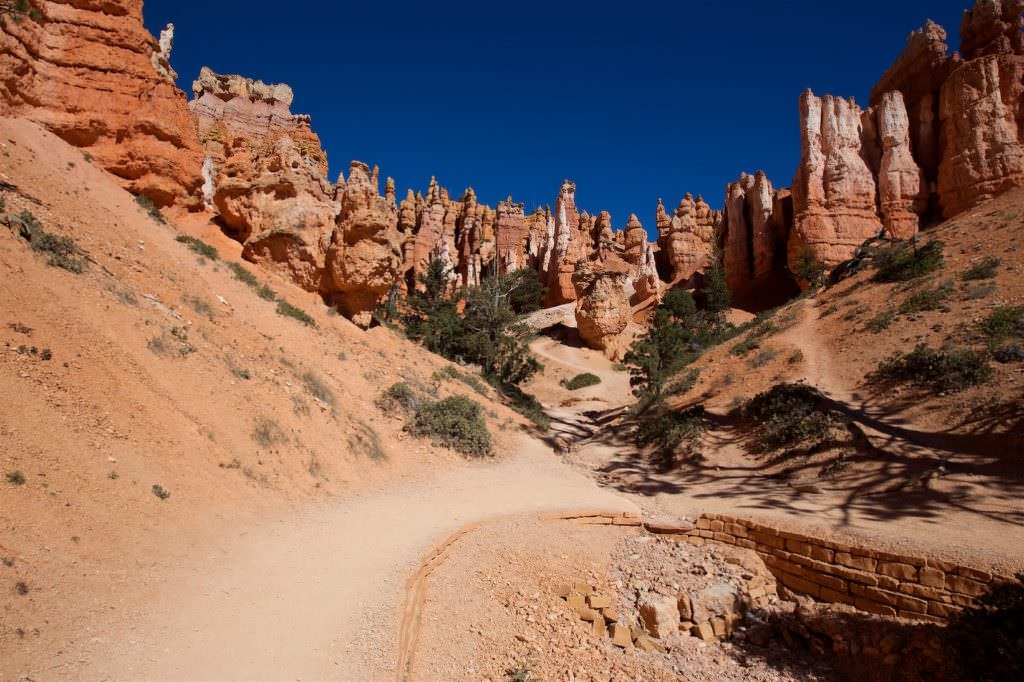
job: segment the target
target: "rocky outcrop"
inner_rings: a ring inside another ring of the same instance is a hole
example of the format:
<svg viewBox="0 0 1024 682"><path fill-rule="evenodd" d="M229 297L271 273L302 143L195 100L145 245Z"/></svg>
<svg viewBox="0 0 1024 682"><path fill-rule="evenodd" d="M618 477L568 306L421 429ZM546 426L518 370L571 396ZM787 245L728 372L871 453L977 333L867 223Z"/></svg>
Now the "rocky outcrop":
<svg viewBox="0 0 1024 682"><path fill-rule="evenodd" d="M604 269L592 264L582 266L572 274L572 281L575 288L577 326L580 337L588 346L602 351L611 359L621 359L628 347L631 336L629 332L632 315L630 300L632 293L627 273Z"/></svg>
<svg viewBox="0 0 1024 682"><path fill-rule="evenodd" d="M159 207L178 204L190 208L200 208L202 154L184 94L175 85L169 62L173 31L170 26L158 42L142 25L142 0L106 0L97 3L74 0L32 0L31 9L17 20L6 16L0 28L0 115L25 117L44 126L70 144L87 151L95 164L114 174L132 194L148 196Z"/></svg>
<svg viewBox="0 0 1024 682"><path fill-rule="evenodd" d="M787 248L793 219L790 190L775 190L765 174L759 171L753 175L742 173L737 181L728 185L725 211L719 238L727 282L735 297L745 300L752 289L767 285L778 286L772 280L784 272L788 255Z"/></svg>
<svg viewBox="0 0 1024 682"><path fill-rule="evenodd" d="M802 134L802 159L792 187L795 213L793 235L789 242L789 260L792 265L809 250L820 261L829 266L837 265L852 256L857 246L880 232L882 225L878 215L876 178L863 155L864 112L854 101L828 95L818 99L809 89L800 98L800 122Z"/></svg>
<svg viewBox="0 0 1024 682"><path fill-rule="evenodd" d="M318 137L311 130L309 117L291 115L289 108L294 95L286 84L272 85L235 75L221 76L204 67L193 87L195 98L190 104L206 156L205 170L208 174L205 196L230 232L243 244L243 256L249 260L278 271L309 291L320 291L339 207L334 200L335 187L327 178L328 165Z"/></svg>
<svg viewBox="0 0 1024 682"><path fill-rule="evenodd" d="M559 193L546 245L541 254L541 273L548 290L545 300L545 306L555 306L576 300L576 291L573 284L573 276L578 261L586 259L592 247L590 234L580 228L580 215L575 203L576 184L565 179Z"/></svg>
<svg viewBox="0 0 1024 682"><path fill-rule="evenodd" d="M393 183L388 183L389 190L381 197L374 175L366 163L353 161L351 165L348 180L339 179L337 193L340 209L331 245L326 258L326 292L342 313L365 327L370 324L372 313L378 304L399 281L403 271L403 235L398 231L399 213L394 196Z"/></svg>
<svg viewBox="0 0 1024 682"><path fill-rule="evenodd" d="M658 243L661 258L660 269L669 281L688 284L697 272L707 266L712 252L715 233L722 218L699 195L696 200L688 192L681 201L671 218L667 214L660 199L656 213L656 221L659 236Z"/></svg>

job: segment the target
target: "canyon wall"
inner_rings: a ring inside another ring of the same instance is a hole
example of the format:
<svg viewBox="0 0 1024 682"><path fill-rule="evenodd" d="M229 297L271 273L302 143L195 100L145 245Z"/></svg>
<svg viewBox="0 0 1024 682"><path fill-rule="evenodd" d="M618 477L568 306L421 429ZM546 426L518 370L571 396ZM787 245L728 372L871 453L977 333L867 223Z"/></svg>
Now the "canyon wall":
<svg viewBox="0 0 1024 682"><path fill-rule="evenodd" d="M175 85L175 75L169 63L174 28L170 26L157 41L142 24L142 0L106 0L97 3L78 0L33 0L24 13L10 7L0 17L0 115L25 117L42 125L69 143L86 151L95 163L117 177L126 189L137 195L145 195L162 207L177 203L197 209L200 205L202 154L185 96Z"/></svg>

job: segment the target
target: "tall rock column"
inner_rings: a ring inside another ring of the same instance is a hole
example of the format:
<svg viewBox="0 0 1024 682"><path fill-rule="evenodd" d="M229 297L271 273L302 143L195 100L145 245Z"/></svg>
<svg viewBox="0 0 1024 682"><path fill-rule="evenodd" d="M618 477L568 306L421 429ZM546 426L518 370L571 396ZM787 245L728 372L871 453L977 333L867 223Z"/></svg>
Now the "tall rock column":
<svg viewBox="0 0 1024 682"><path fill-rule="evenodd" d="M850 258L860 244L881 231L882 224L877 214L877 185L873 174L862 155L863 111L851 100L827 95L819 99L809 89L800 98L800 120L802 135L802 160L793 183L795 221L793 233L789 243L789 260L791 268L808 248L816 258L828 266L834 266Z"/></svg>
<svg viewBox="0 0 1024 682"><path fill-rule="evenodd" d="M909 120L901 91L895 91L882 95L877 106L877 130L883 151L881 159L878 179L882 217L887 231L893 237L899 239L909 239L915 236L919 228L919 216L927 209L927 194L924 174L911 153Z"/></svg>

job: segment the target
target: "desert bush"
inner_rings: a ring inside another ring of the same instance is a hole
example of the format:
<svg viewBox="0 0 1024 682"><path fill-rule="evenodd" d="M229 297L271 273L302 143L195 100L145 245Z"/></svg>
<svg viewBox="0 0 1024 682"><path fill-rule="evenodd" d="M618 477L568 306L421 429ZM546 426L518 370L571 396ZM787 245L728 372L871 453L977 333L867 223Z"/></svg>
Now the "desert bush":
<svg viewBox="0 0 1024 682"><path fill-rule="evenodd" d="M25 484L26 480L25 476L22 472L18 470L13 470L15 471L8 472L5 477L9 484L20 486Z"/></svg>
<svg viewBox="0 0 1024 682"><path fill-rule="evenodd" d="M462 382L479 394L486 397L488 394L486 384L477 377L472 374L458 370L457 368L451 365L447 365L443 368L435 372L432 377L433 381L439 382L450 379Z"/></svg>
<svg viewBox="0 0 1024 682"><path fill-rule="evenodd" d="M895 383L906 382L943 392L955 392L984 383L992 377L992 370L985 355L973 350L952 348L939 350L934 350L921 343L909 354L898 352L880 362L877 373L882 380Z"/></svg>
<svg viewBox="0 0 1024 682"><path fill-rule="evenodd" d="M24 581L19 581L15 583L15 592L20 596L24 596L28 594L30 590L26 582Z"/></svg>
<svg viewBox="0 0 1024 682"><path fill-rule="evenodd" d="M819 395L810 387L798 384L780 384L765 392L758 394L743 407L741 414L755 425L757 441L763 449L770 450L812 442L818 442L827 437L832 428L841 421L841 417L835 412L825 408Z"/></svg>
<svg viewBox="0 0 1024 682"><path fill-rule="evenodd" d="M387 412L397 407L407 413L415 412L420 402L413 389L406 382L398 382L387 388L375 402L376 406L383 411Z"/></svg>
<svg viewBox="0 0 1024 682"><path fill-rule="evenodd" d="M185 297L184 301L198 314L211 319L214 317L215 313L213 307L205 301L197 297Z"/></svg>
<svg viewBox="0 0 1024 682"><path fill-rule="evenodd" d="M582 373L564 382L564 387L570 391L574 391L597 385L601 383L600 377L591 373Z"/></svg>
<svg viewBox="0 0 1024 682"><path fill-rule="evenodd" d="M1024 337L1024 306L1002 306L994 310L981 324L983 332L994 341L999 341L1011 337Z"/></svg>
<svg viewBox="0 0 1024 682"><path fill-rule="evenodd" d="M795 365L798 364L804 360L804 353L799 348L792 353L788 359L788 363L791 365Z"/></svg>
<svg viewBox="0 0 1024 682"><path fill-rule="evenodd" d="M417 437L430 438L434 443L448 447L466 455L479 457L493 454L493 441L484 421L480 405L470 399L460 396L456 396L421 405L405 428L408 432Z"/></svg>
<svg viewBox="0 0 1024 682"><path fill-rule="evenodd" d="M950 286L943 285L935 288L922 289L911 294L900 304L899 311L902 314L911 314L917 312L939 310L944 308L953 291Z"/></svg>
<svg viewBox="0 0 1024 682"><path fill-rule="evenodd" d="M287 436L281 427L275 420L266 417L262 417L257 419L252 435L252 439L261 447L268 449L287 440Z"/></svg>
<svg viewBox="0 0 1024 682"><path fill-rule="evenodd" d="M971 267L962 274L962 279L966 281L990 279L995 277L1002 262L999 258L992 256L987 256L981 261Z"/></svg>
<svg viewBox="0 0 1024 682"><path fill-rule="evenodd" d="M663 414L643 419L639 424L636 433L637 444L644 446L654 446L656 456L664 466L669 467L677 463L681 456L690 457L700 454L701 437L707 429L703 405L680 412L669 411Z"/></svg>
<svg viewBox="0 0 1024 682"><path fill-rule="evenodd" d="M189 342L187 331L184 327L173 327L169 330L164 329L158 334L149 339L147 346L151 352L157 355L167 357L186 357L190 354L196 352L196 347Z"/></svg>
<svg viewBox="0 0 1024 682"><path fill-rule="evenodd" d="M317 325L315 320L308 314L304 311L292 305L286 301L282 300L278 302L276 312L280 315L292 318L301 322L307 326L315 328Z"/></svg>
<svg viewBox="0 0 1024 682"><path fill-rule="evenodd" d="M135 198L137 204L154 220L162 224L167 223L163 215L150 198L144 195L138 195Z"/></svg>
<svg viewBox="0 0 1024 682"><path fill-rule="evenodd" d="M875 258L877 270L873 278L875 282L903 282L915 279L939 270L944 264L944 242L933 240L919 248L914 244L896 246L885 250L879 251Z"/></svg>
<svg viewBox="0 0 1024 682"><path fill-rule="evenodd" d="M48 255L48 265L60 268L75 274L81 274L87 268L87 261L82 257L82 251L71 237L63 236L47 232L31 212L24 210L19 214L18 219L21 225L20 233L29 243L33 251Z"/></svg>
<svg viewBox="0 0 1024 682"><path fill-rule="evenodd" d="M870 331L877 334L888 329L895 319L895 314L891 311L884 311L869 319L865 324L865 328Z"/></svg>
<svg viewBox="0 0 1024 682"><path fill-rule="evenodd" d="M388 456L382 445L381 439L375 430L369 425L362 421L356 421L354 424L354 429L348 440L350 448L355 451L360 452L367 456L371 460L379 462L387 460Z"/></svg>
<svg viewBox="0 0 1024 682"><path fill-rule="evenodd" d="M333 393L317 374L310 370L302 374L301 378L308 393L315 398L323 403L333 407L335 403L335 397Z"/></svg>
<svg viewBox="0 0 1024 682"><path fill-rule="evenodd" d="M993 281L981 284L966 284L962 285L962 299L968 301L980 300L990 296L997 291L997 285Z"/></svg>
<svg viewBox="0 0 1024 682"><path fill-rule="evenodd" d="M994 359L1003 364L1015 362L1020 362L1024 361L1024 346L1016 343L1011 343L999 347L994 350L993 355Z"/></svg>
<svg viewBox="0 0 1024 682"><path fill-rule="evenodd" d="M262 284L256 291L258 296L262 299L268 301L275 301L277 297L276 293L266 284Z"/></svg>
<svg viewBox="0 0 1024 682"><path fill-rule="evenodd" d="M771 363L778 355L778 351L771 347L766 347L751 360L751 366L754 368L761 368Z"/></svg>
<svg viewBox="0 0 1024 682"><path fill-rule="evenodd" d="M161 500L167 500L170 496L170 492L158 484L154 484L151 489L152 493Z"/></svg>
<svg viewBox="0 0 1024 682"><path fill-rule="evenodd" d="M192 251L204 257L214 261L219 260L219 254L216 248L196 238L185 235L179 235L176 239L177 242L184 244Z"/></svg>
<svg viewBox="0 0 1024 682"><path fill-rule="evenodd" d="M256 276L251 272L240 264L232 261L226 264L228 268L233 274L236 279L255 289L259 287L259 282Z"/></svg>
<svg viewBox="0 0 1024 682"><path fill-rule="evenodd" d="M812 289L820 287L824 282L826 267L824 263L819 259L815 250L810 245L805 245L798 255L793 266L793 273L799 281L807 282Z"/></svg>
<svg viewBox="0 0 1024 682"><path fill-rule="evenodd" d="M537 398L514 385L506 385L494 384L506 405L511 409L527 419L542 432L547 432L551 426L551 419L544 410L543 406Z"/></svg>

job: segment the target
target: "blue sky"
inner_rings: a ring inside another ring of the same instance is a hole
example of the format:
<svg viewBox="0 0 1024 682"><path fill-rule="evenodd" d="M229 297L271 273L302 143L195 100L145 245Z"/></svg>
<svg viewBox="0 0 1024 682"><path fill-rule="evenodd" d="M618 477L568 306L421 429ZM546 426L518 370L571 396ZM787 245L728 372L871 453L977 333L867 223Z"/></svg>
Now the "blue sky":
<svg viewBox="0 0 1024 682"><path fill-rule="evenodd" d="M634 211L651 230L657 197L673 208L685 192L702 193L712 206L721 208L725 185L743 171L764 170L777 186L789 186L800 155L797 102L804 88L867 100L870 89L903 48L907 35L929 17L946 27L955 50L960 19L970 0L860 0L854 4L801 0L786 2L632 2L628 3L534 2L302 2L145 0L145 23L155 33L171 20L178 27L172 62L187 93L201 66L292 86L296 94L293 113L309 113L330 159L332 178L354 158L380 165L382 176L394 176L401 193L408 187L424 190L432 174L456 196L469 185L491 206L508 194L532 207L553 202L563 176L577 181L577 205L590 211L609 210L618 229Z"/></svg>

